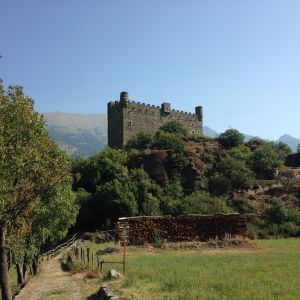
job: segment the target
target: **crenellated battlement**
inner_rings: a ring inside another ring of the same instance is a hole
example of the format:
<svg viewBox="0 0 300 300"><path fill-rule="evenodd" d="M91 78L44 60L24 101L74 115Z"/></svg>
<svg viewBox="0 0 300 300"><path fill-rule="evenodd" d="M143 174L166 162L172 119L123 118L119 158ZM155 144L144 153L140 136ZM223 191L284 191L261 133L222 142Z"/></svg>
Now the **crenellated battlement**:
<svg viewBox="0 0 300 300"><path fill-rule="evenodd" d="M202 133L203 121L203 111L201 106L195 107L195 113L187 112L171 109L171 104L167 102L163 102L161 106L157 106L140 102L129 100L128 93L126 92L121 92L119 101L110 101L108 104L108 144L110 147L121 148L126 144L129 139L141 132L150 133L154 134L162 124L175 120L179 122L191 133Z"/></svg>

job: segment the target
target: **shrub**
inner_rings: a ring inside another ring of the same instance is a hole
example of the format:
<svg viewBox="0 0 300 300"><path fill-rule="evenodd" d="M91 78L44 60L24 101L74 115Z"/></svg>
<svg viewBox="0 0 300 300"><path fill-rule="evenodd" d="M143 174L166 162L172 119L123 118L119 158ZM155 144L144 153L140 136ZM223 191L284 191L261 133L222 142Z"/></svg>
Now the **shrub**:
<svg viewBox="0 0 300 300"><path fill-rule="evenodd" d="M134 149L140 150L144 150L149 148L152 146L153 142L153 137L151 134L145 133L140 133L137 135L129 140L125 146L125 150Z"/></svg>
<svg viewBox="0 0 300 300"><path fill-rule="evenodd" d="M235 147L236 147L242 144L244 140L244 135L237 130L233 129L229 129L224 132L225 133L220 134L217 140L221 145L227 149L229 149Z"/></svg>
<svg viewBox="0 0 300 300"><path fill-rule="evenodd" d="M260 148L254 151L254 152L251 158L251 163L253 171L256 173L259 178L266 179L270 179L274 178L275 173L278 168L282 165L282 162L280 161L278 156L271 144L266 144Z"/></svg>
<svg viewBox="0 0 300 300"><path fill-rule="evenodd" d="M166 123L159 128L159 130L170 133L173 133L177 135L187 136L188 134L187 130L184 128L182 124L177 121L171 121Z"/></svg>
<svg viewBox="0 0 300 300"><path fill-rule="evenodd" d="M153 246L158 248L162 248L164 242L160 231L159 229L154 228L152 231L152 240Z"/></svg>

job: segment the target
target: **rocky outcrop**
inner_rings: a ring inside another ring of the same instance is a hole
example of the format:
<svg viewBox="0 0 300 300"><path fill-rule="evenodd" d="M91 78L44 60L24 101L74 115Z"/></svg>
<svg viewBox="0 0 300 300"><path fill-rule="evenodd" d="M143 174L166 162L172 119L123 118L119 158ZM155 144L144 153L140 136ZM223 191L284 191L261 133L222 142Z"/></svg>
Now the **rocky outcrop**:
<svg viewBox="0 0 300 300"><path fill-rule="evenodd" d="M149 154L144 156L143 160L142 161L142 165L144 169L148 174L151 179L161 186L167 185L169 182L169 178L168 176L166 164L167 164L168 152L165 150L156 150L158 151L153 151Z"/></svg>

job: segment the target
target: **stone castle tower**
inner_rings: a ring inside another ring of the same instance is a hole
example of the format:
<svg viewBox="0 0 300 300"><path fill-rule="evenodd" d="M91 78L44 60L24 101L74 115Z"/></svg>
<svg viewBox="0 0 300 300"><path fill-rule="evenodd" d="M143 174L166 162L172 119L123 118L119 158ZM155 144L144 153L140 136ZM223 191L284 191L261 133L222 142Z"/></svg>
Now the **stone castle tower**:
<svg viewBox="0 0 300 300"><path fill-rule="evenodd" d="M201 106L196 106L194 114L171 109L171 104L165 102L161 104L161 107L157 106L133 101L129 101L127 92L121 92L119 101L112 101L108 103L108 146L115 148L123 148L127 141L139 133L149 133L154 134L159 128L163 124L170 121L178 121L191 133L196 133L203 134L203 111Z"/></svg>

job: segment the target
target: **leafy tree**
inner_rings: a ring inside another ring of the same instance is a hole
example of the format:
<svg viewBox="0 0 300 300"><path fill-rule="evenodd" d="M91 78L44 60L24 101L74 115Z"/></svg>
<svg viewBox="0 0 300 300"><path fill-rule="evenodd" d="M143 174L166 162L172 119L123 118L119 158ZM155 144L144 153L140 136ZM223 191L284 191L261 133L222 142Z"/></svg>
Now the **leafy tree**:
<svg viewBox="0 0 300 300"><path fill-rule="evenodd" d="M132 169L129 175L130 177L132 190L134 194L138 204L138 209L140 214L151 215L155 215L159 213L159 201L157 197L159 197L161 193L160 186L156 185L154 181L150 179L148 174L142 169Z"/></svg>
<svg viewBox="0 0 300 300"><path fill-rule="evenodd" d="M125 165L127 161L127 157L126 152L107 147L101 152L96 154L88 159L84 160L75 160L73 163L72 173L74 174L74 189L82 188L86 190L87 192L92 193L96 193L96 187L106 183L116 178L121 179L126 175L128 171Z"/></svg>
<svg viewBox="0 0 300 300"><path fill-rule="evenodd" d="M97 214L97 218L104 223L105 219L109 216L111 219L115 220L120 217L125 216L133 216L138 214L138 204L134 194L132 190L129 178L127 176L121 180L115 179L104 184L98 187L96 192L94 196L94 210Z"/></svg>
<svg viewBox="0 0 300 300"><path fill-rule="evenodd" d="M125 150L134 149L140 150L141 151L147 149L151 147L153 143L153 135L146 133L139 133L139 134L128 141L125 147Z"/></svg>
<svg viewBox="0 0 300 300"><path fill-rule="evenodd" d="M176 134L168 132L160 131L158 131L154 136L154 142L153 146L158 149L163 149L170 150L176 152L182 152L184 149L184 145L181 139Z"/></svg>
<svg viewBox="0 0 300 300"><path fill-rule="evenodd" d="M12 295L8 275L7 252L8 241L12 239L17 235L21 237L30 236L38 214L37 209L41 202L51 198L51 195L56 198L54 191L70 184L69 170L70 166L65 153L59 149L48 136L45 124L41 116L33 110L34 104L32 100L24 95L22 88L17 86L10 87L6 93L2 85L0 86L0 205L0 281L2 297L3 300L11 299ZM69 193L71 189L60 190L61 196L64 197L65 192Z"/></svg>
<svg viewBox="0 0 300 300"><path fill-rule="evenodd" d="M265 215L266 213L266 217L269 223L280 224L282 224L287 219L288 215L288 211L282 202L277 200L274 200L271 207L270 208L266 210Z"/></svg>
<svg viewBox="0 0 300 300"><path fill-rule="evenodd" d="M297 147L297 153L300 153L300 144L298 144Z"/></svg>
<svg viewBox="0 0 300 300"><path fill-rule="evenodd" d="M241 189L243 190L248 188L251 185L253 177L251 170L247 167L244 161L237 159L233 157L229 156L222 161L219 166L219 172L213 175L209 180L211 192L218 194L222 194L226 192L230 192Z"/></svg>
<svg viewBox="0 0 300 300"><path fill-rule="evenodd" d="M231 184L230 179L225 176L224 175L217 172L216 171L209 179L209 188L210 192L216 195L220 195L228 193L228 191L230 191L232 187Z"/></svg>
<svg viewBox="0 0 300 300"><path fill-rule="evenodd" d="M273 144L274 146L274 148L277 154L279 159L283 161L285 161L286 157L290 154L292 153L292 151L290 147L286 144L282 142L277 142Z"/></svg>
<svg viewBox="0 0 300 300"><path fill-rule="evenodd" d="M163 214L168 215L178 215L182 214L182 212L181 201L184 196L184 191L179 179L175 178L164 188L163 193L160 200L160 207Z"/></svg>
<svg viewBox="0 0 300 300"><path fill-rule="evenodd" d="M162 125L159 129L160 130L165 132L172 133L177 135L186 136L188 135L188 132L180 122L176 121L170 121Z"/></svg>
<svg viewBox="0 0 300 300"><path fill-rule="evenodd" d="M229 150L229 156L234 159L242 161L247 165L249 165L251 157L251 153L250 149L243 144L241 145L240 145Z"/></svg>
<svg viewBox="0 0 300 300"><path fill-rule="evenodd" d="M217 139L221 145L227 149L229 149L235 147L236 147L242 144L244 140L244 135L237 130L235 129L229 129L224 132L225 133L220 134L218 138Z"/></svg>
<svg viewBox="0 0 300 300"><path fill-rule="evenodd" d="M252 168L259 178L266 179L272 179L274 176L276 171L282 164L273 146L269 144L267 144L253 152L253 154L251 160Z"/></svg>

